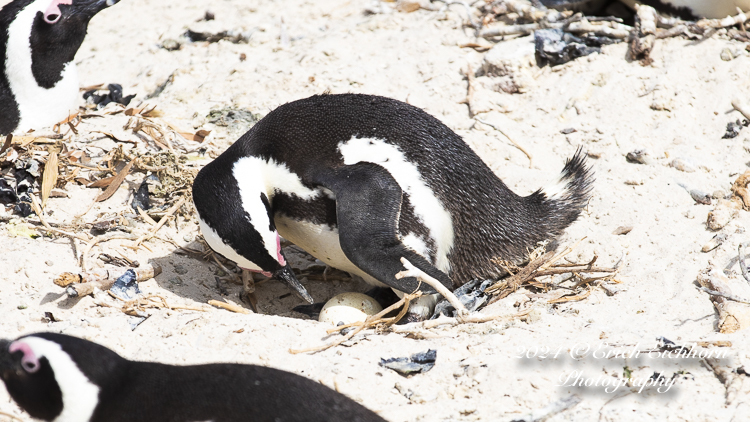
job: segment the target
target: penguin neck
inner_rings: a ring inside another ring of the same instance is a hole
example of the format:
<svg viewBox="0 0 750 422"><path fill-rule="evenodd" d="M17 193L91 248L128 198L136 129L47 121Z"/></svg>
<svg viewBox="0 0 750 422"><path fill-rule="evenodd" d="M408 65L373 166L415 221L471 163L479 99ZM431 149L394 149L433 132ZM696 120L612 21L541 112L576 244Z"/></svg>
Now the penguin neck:
<svg viewBox="0 0 750 422"><path fill-rule="evenodd" d="M56 63L47 63L45 59L34 63L31 42L31 32L38 13L44 11L49 4L49 0L37 0L30 3L18 12L7 28L7 37L3 71L8 83L8 90L0 90L0 102L9 103L14 99L18 110L18 122L15 131L25 131L53 125L62 120L77 109L76 102L79 88L77 70L71 57L69 61L62 55L55 56ZM48 66L52 69L61 69L59 75L48 69L40 70L40 66ZM0 129L6 129L4 118L0 117Z"/></svg>

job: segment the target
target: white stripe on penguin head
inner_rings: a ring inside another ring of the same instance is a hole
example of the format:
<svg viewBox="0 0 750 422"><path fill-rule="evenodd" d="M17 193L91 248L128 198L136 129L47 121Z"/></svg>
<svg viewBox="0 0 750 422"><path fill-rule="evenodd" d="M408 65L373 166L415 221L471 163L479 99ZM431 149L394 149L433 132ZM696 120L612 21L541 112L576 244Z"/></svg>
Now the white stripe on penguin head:
<svg viewBox="0 0 750 422"><path fill-rule="evenodd" d="M265 195L270 204L274 195L278 191L309 200L322 194L321 190L313 190L304 186L300 178L285 166L271 159L265 160L259 157L250 156L239 159L233 166L232 173L238 184L243 208L250 217L250 223L261 236L265 247L269 254L282 265L286 264L280 250L280 240L277 230L271 230L271 223L268 210L261 199L261 194Z"/></svg>
<svg viewBox="0 0 750 422"><path fill-rule="evenodd" d="M435 266L442 271L448 274L450 270L450 262L448 258L453 246L454 236L452 217L435 194L426 184L415 164L407 160L403 153L397 146L380 139L360 138L353 138L348 141L339 144L339 149L344 159L344 164L351 165L361 162L369 162L379 165L387 170L399 185L404 193L408 194L416 215L428 229L436 245ZM416 246L411 238L412 248Z"/></svg>
<svg viewBox="0 0 750 422"><path fill-rule="evenodd" d="M37 337L29 336L16 341L11 344L11 348L15 348L19 350L30 349L36 359L43 357L47 359L54 373L55 380L60 388L62 394L63 410L53 422L78 422L90 420L98 403L100 389L87 378L68 354L64 352L58 343Z"/></svg>
<svg viewBox="0 0 750 422"><path fill-rule="evenodd" d="M66 64L61 75L62 79L52 88L48 89L39 86L32 72L32 55L30 43L31 32L37 13L46 11L53 4L53 0L35 0L19 12L8 28L7 50L5 60L6 67L5 72L20 112L19 132L52 125L64 119L71 112L77 110L77 102L79 86L76 67L73 61ZM63 2L55 0L58 4Z"/></svg>

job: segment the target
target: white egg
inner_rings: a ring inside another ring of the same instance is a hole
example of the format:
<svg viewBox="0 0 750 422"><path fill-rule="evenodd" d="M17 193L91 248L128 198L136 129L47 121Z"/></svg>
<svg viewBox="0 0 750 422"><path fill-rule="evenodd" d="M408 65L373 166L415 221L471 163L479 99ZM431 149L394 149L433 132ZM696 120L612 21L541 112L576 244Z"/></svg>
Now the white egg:
<svg viewBox="0 0 750 422"><path fill-rule="evenodd" d="M348 292L337 295L328 301L323 307L319 316L319 321L329 323L335 326L342 322L346 324L357 322L364 322L367 317L378 313L383 310L379 303L371 297L361 293Z"/></svg>

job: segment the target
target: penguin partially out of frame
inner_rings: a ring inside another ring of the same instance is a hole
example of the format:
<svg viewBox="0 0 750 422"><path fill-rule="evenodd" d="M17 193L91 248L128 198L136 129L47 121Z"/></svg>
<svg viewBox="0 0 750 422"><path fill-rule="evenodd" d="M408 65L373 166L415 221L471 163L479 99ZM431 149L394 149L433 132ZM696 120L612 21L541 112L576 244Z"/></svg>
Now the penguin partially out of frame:
<svg viewBox="0 0 750 422"><path fill-rule="evenodd" d="M0 340L0 378L17 404L34 418L46 421L71 422L179 422L202 421L225 422L306 422L385 422L378 415L343 395L321 384L298 375L276 369L252 365L218 364L179 366L126 360L111 350L92 342L63 334L41 333L22 337L14 341Z"/></svg>
<svg viewBox="0 0 750 422"><path fill-rule="evenodd" d="M205 240L216 251L235 262L242 268L278 277L305 301L313 300L293 274L280 247L281 235L330 266L358 275L375 286L390 286L398 295L419 289L427 295L436 291L413 277L397 279L395 275L404 269L401 257L451 289L477 278L496 277L504 273L496 264L497 260L521 261L538 242L555 237L578 218L590 195L593 177L580 150L565 165L558 183L522 198L510 190L459 136L435 118L416 107L388 98L359 94L321 95L284 104L271 112L198 174L193 185L193 197ZM435 295L429 295L410 309L410 321L427 317Z"/></svg>
<svg viewBox="0 0 750 422"><path fill-rule="evenodd" d="M63 120L78 109L79 82L74 58L85 37L90 19L100 11L115 4L120 0L14 0L0 9L0 52L2 71L0 75L0 134L4 135L51 126Z"/></svg>

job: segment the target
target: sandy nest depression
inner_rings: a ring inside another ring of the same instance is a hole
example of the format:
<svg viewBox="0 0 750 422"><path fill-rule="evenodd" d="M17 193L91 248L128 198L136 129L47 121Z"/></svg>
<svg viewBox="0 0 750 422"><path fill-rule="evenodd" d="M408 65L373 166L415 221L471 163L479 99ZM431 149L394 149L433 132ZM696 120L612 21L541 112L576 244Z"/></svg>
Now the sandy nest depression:
<svg viewBox="0 0 750 422"><path fill-rule="evenodd" d="M699 43L679 38L658 41L649 66L626 61L626 44L607 46L602 52L553 68L539 68L529 62L531 37L500 43L496 48L511 61L524 89L513 95L496 90L498 80L488 76L476 78L473 109L482 120L496 124L533 155L533 163L497 131L472 119L467 104L466 66L481 69L486 53L458 46L477 41L463 25L466 13L459 7L442 14L433 11L364 15L365 1L229 1L211 3L214 21L201 22L207 3L193 0L126 0L95 17L77 59L82 86L117 82L139 102L173 75L173 81L148 102L158 107L164 119L185 131L212 130L205 144L220 152L247 128L240 125L222 126L211 114L231 106L261 117L285 102L324 92L386 95L421 107L459 133L515 192L524 195L555 179L564 162L582 144L590 153L597 177L594 196L581 218L562 237L563 244L586 238L569 258L576 261L616 262L624 255L616 295L597 288L584 301L552 304L544 294L522 289L483 311L515 313L519 306L536 308L535 317L434 329L430 339L415 339L399 334L371 334L317 354L290 354L288 349L319 345L328 340L325 326L290 310L301 302L276 281L260 284L257 291L261 314L242 315L206 306L207 311L157 309L134 331L120 310L98 306L92 297L69 301L52 281L61 271L80 271L70 240L11 236L7 219L0 226L0 334L7 339L38 331L57 331L101 342L127 358L171 363L240 362L271 366L298 373L342 392L392 421L483 420L519 420L559 400L577 396L581 402L549 420L743 420L750 411L748 378L740 368L750 368L750 340L746 331L718 333L718 315L708 295L695 287L700 271L711 268L723 274L737 296L750 297L737 262L737 245L748 240L749 212L741 211L718 232L726 237L721 245L705 254L700 249L718 233L706 228L707 214L717 205L697 204L688 190L730 193L731 184L750 166L750 136L743 130L736 138L722 139L727 123L743 117L732 110L731 101L750 93L750 58L741 43L719 35ZM173 243L188 247L199 234L195 219L180 218L135 253L125 239L93 248L89 260L93 267L104 265L96 257L104 251L118 251L141 262L159 262L165 272L140 286L145 293L161 295L172 305L203 307L208 300L226 298L236 302L240 287L227 282L224 297L215 284L216 265L180 253ZM720 377L701 359L594 355L592 350L653 350L659 337L682 343L722 344L720 363L731 380ZM675 383L667 393L624 386L610 394L600 385L573 387L564 382L574 373L591 380L647 379L657 372ZM69 198L51 198L46 206L61 223L86 210L100 191L70 183L65 188ZM429 372L406 378L378 365L380 359L407 355L436 348L438 364ZM187 28L216 32L229 29L251 35L248 42L186 43L173 52L160 47L168 39L178 40ZM344 291L365 291L365 284L345 278L308 282L310 292L319 302ZM95 206L83 219L89 222L122 205L145 174L132 174L112 198ZM100 121L84 120L78 131L102 130L101 125L121 128L123 122L114 117ZM0 411L27 420L2 389ZM646 165L627 162L626 154L639 148L649 151ZM696 171L684 172L669 165L675 157L690 161ZM719 56L728 47L736 58L726 61ZM612 234L620 226L633 226L626 235ZM45 312L53 313L57 323L44 318ZM209 160L196 158L196 168Z"/></svg>

